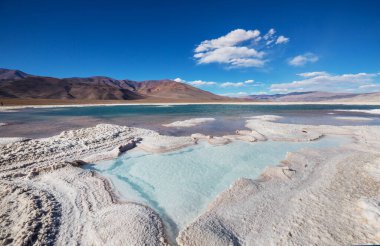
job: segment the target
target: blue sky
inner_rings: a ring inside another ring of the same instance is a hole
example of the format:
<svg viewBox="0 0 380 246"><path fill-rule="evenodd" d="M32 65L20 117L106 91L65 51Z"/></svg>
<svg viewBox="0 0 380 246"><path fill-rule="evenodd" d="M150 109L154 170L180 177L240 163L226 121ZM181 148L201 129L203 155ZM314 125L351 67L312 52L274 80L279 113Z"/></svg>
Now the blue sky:
<svg viewBox="0 0 380 246"><path fill-rule="evenodd" d="M33 74L60 77L103 75L119 79L143 80L169 78L220 94L237 95L316 90L340 92L361 92L380 91L380 14L380 1L246 1L103 1L37 1L0 0L0 26L2 33L0 40L0 67L18 69Z"/></svg>

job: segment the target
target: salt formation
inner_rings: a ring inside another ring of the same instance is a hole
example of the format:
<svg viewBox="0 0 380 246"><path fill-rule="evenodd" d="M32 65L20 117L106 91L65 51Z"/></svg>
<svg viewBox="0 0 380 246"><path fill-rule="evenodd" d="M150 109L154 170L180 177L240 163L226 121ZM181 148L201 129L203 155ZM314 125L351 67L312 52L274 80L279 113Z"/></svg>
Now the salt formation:
<svg viewBox="0 0 380 246"><path fill-rule="evenodd" d="M210 122L216 120L213 118L195 118L191 119L182 121L176 121L169 124L165 124L162 126L171 127L191 127L199 125L205 123Z"/></svg>
<svg viewBox="0 0 380 246"><path fill-rule="evenodd" d="M116 244L141 245L145 243L152 245L162 245L166 244L164 228L161 219L153 210L145 206L133 203L120 202L113 194L112 189L109 182L92 171L87 171L77 166L81 163L76 160L116 157L119 151L124 149L119 147L129 143L134 139L144 136L157 136L158 134L148 130L111 125L101 124L91 128L63 132L59 135L53 137L0 145L0 195L1 199L0 212L0 244L13 244L18 245L35 244L76 244L93 245ZM109 155L110 151L116 155ZM114 150L116 145L118 151Z"/></svg>
<svg viewBox="0 0 380 246"><path fill-rule="evenodd" d="M326 149L303 149L290 154L278 166L265 169L258 179L237 179L230 188L220 193L204 210L178 232L177 242L181 245L322 245L379 244L379 191L378 168L380 164L380 126L317 126L295 125L273 122L273 117L247 119L246 125L248 129L223 138L197 135L190 137L176 137L162 136L151 130L104 124L89 128L63 132L59 135L47 138L8 142L0 144L0 244L26 245L30 244L43 245L49 244L68 245L76 244L87 245L165 245L170 243L164 223L158 213L150 207L139 203L122 201L111 183L97 172L80 167L87 161L93 162L119 156L121 152L135 145L139 148L151 152L166 152L208 141L217 145L209 148L227 148L234 145L218 145L237 140L259 145L261 141L301 142L317 140L323 136L344 135L352 140L343 146Z"/></svg>

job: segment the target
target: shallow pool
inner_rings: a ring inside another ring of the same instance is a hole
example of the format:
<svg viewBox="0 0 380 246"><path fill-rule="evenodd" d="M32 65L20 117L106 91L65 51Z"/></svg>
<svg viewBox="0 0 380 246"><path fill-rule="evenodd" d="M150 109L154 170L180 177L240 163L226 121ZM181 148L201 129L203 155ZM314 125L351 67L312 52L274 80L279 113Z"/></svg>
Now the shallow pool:
<svg viewBox="0 0 380 246"><path fill-rule="evenodd" d="M185 225L189 223L206 208L209 203L221 192L226 189L238 178L256 178L268 165L276 165L285 157L287 152L294 151L307 147L318 148L326 148L340 145L347 140L340 137L325 137L317 141L303 143L275 142L271 141L251 143L237 141L223 146L212 146L206 143L201 143L197 145L168 153L152 154L136 149L125 154L114 160L103 161L94 165L89 165L85 168L94 169L110 179L121 197L129 201L134 201L146 204L158 212L164 221L173 238Z"/></svg>

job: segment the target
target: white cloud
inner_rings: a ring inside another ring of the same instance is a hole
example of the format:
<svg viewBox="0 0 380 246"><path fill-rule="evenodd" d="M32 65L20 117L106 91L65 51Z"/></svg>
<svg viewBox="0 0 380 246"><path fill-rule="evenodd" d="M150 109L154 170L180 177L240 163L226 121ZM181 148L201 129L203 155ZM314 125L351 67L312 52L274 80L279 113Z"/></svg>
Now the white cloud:
<svg viewBox="0 0 380 246"><path fill-rule="evenodd" d="M369 92L376 92L374 91L379 92L380 90L380 84L365 84L367 85L363 85L359 87L360 89L365 90Z"/></svg>
<svg viewBox="0 0 380 246"><path fill-rule="evenodd" d="M268 46L274 42L274 40L268 40L266 43L267 47Z"/></svg>
<svg viewBox="0 0 380 246"><path fill-rule="evenodd" d="M246 80L243 82L219 82L219 83L211 81L195 80L191 81L187 81L183 79L179 78L175 78L177 79L173 79L173 81L184 83L194 86L206 86L217 85L224 88L229 87L244 87L242 86L249 87L256 86L260 86L263 84L260 82L256 82L252 79Z"/></svg>
<svg viewBox="0 0 380 246"><path fill-rule="evenodd" d="M235 59L231 61L231 67L263 67L267 61L266 60L254 59L249 58L245 59L241 58L242 59Z"/></svg>
<svg viewBox="0 0 380 246"><path fill-rule="evenodd" d="M235 97L244 97L248 95L250 95L246 92L238 92L234 93L230 93L218 94L222 96Z"/></svg>
<svg viewBox="0 0 380 246"><path fill-rule="evenodd" d="M173 81L181 83L185 83L186 81L180 78L176 78L174 79L173 80Z"/></svg>
<svg viewBox="0 0 380 246"><path fill-rule="evenodd" d="M214 85L217 83L215 82L211 82L199 80L195 80L195 81L186 82L189 84L195 86L210 85Z"/></svg>
<svg viewBox="0 0 380 246"><path fill-rule="evenodd" d="M264 40L268 40L271 39L276 32L274 28L272 28L263 36Z"/></svg>
<svg viewBox="0 0 380 246"><path fill-rule="evenodd" d="M179 83L185 83L189 84L193 86L197 86L210 85L216 85L217 83L215 82L199 80L189 81L187 81L178 77L178 78L172 80Z"/></svg>
<svg viewBox="0 0 380 246"><path fill-rule="evenodd" d="M219 86L224 87L240 87L244 86L244 83L242 82L227 82L223 83Z"/></svg>
<svg viewBox="0 0 380 246"><path fill-rule="evenodd" d="M276 84L272 84L270 88L271 92L282 92L286 93L298 91L319 91L342 92L368 92L377 90L380 84L375 82L374 78L380 75L373 73L362 73L352 74L332 75L325 72L315 72L313 73L304 73L299 75L305 78L301 80L293 81L289 83Z"/></svg>
<svg viewBox="0 0 380 246"><path fill-rule="evenodd" d="M275 35L276 31L272 28L262 37L259 30L251 30L237 29L232 31L225 35L218 38L204 41L197 46L194 51L194 57L198 64L202 64L217 63L226 65L231 68L252 67L263 67L268 60L265 57L267 53L258 49L262 48L262 42L264 42L266 46L273 43L277 40L282 40L281 42L283 43L288 41L289 39L283 36L278 37ZM287 39L287 41L283 40Z"/></svg>
<svg viewBox="0 0 380 246"><path fill-rule="evenodd" d="M286 37L282 35L278 36L274 34L276 34L276 30L272 28L263 36L263 39L266 40L265 44L266 48L271 48L275 46L276 45L280 44L284 44L288 42L289 42L289 38Z"/></svg>
<svg viewBox="0 0 380 246"><path fill-rule="evenodd" d="M319 76L330 75L326 72L322 71L318 71L314 72L309 72L297 74L298 76L305 77L312 77Z"/></svg>
<svg viewBox="0 0 380 246"><path fill-rule="evenodd" d="M225 47L231 47L241 42L256 38L260 35L260 31L256 30L249 30L247 31L243 29L236 29L224 36L222 36L216 39L208 40L203 41L195 50L195 52L202 52L207 51L211 49L213 49Z"/></svg>
<svg viewBox="0 0 380 246"><path fill-rule="evenodd" d="M312 53L304 53L306 54L296 56L292 58L289 59L288 64L292 66L302 66L306 64L307 63L314 63L318 61L319 59L320 58L316 55Z"/></svg>
<svg viewBox="0 0 380 246"><path fill-rule="evenodd" d="M289 38L286 37L281 35L281 36L278 37L276 41L276 44L280 44L289 42Z"/></svg>
<svg viewBox="0 0 380 246"><path fill-rule="evenodd" d="M227 63L231 64L235 66L241 64L248 63L251 61L257 61L257 66L261 66L262 62L260 59L264 56L264 52L259 52L254 49L245 47L224 47L216 49L203 53L198 53L193 56L198 58L198 64L211 63Z"/></svg>

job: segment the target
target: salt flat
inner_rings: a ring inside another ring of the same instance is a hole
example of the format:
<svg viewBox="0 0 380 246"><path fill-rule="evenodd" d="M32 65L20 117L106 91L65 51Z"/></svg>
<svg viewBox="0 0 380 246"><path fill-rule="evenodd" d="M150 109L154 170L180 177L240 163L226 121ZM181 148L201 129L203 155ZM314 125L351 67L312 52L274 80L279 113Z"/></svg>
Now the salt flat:
<svg viewBox="0 0 380 246"><path fill-rule="evenodd" d="M241 141L235 141L229 144L213 146L205 142L178 150L165 153L148 153L144 151L134 150L116 159L101 162L96 165L90 165L89 168L96 170L110 179L115 188L125 200L139 202L147 205L157 211L163 219L171 233L175 235L189 223L198 216L217 195L228 188L236 180L240 178L257 178L267 166L277 165L285 157L287 152L299 150L303 148L325 148L338 147L345 139L329 137L319 141L300 143L277 142L269 141L252 143Z"/></svg>
<svg viewBox="0 0 380 246"><path fill-rule="evenodd" d="M123 152L135 146L145 146L145 152L170 154L174 151L184 151L191 146L200 147L204 144L228 144L212 147L216 150L235 146L234 136L247 136L257 142L244 144L262 144L261 141L297 142L322 141L328 136L343 136L350 140L345 144L327 149L321 148L295 149L278 163L257 172L251 177L231 178L232 186L220 188L221 192L210 202L203 203L204 207L198 215L178 231L177 244L182 245L270 244L277 245L299 245L322 244L326 245L359 244L375 244L379 242L379 204L380 130L380 126L322 126L296 125L266 121L262 119L248 119L246 123L249 130L239 131L225 142L222 137L203 136L199 134L192 137L175 137L163 136L151 130L106 124L101 124L94 127L63 132L56 136L0 145L0 175L1 179L0 236L1 243L25 244L29 242L40 244L71 244L75 243L97 245L107 244L162 245L174 243L168 233L168 229L154 206L123 197L109 179L95 171L82 168L83 161L95 163L104 159L115 159ZM136 165L133 174L151 176L158 182L158 176L143 172L143 165ZM159 195L159 201L165 202L165 196ZM232 157L226 152L225 159ZM159 163L151 161L158 168ZM169 169L166 178L170 177Z"/></svg>

